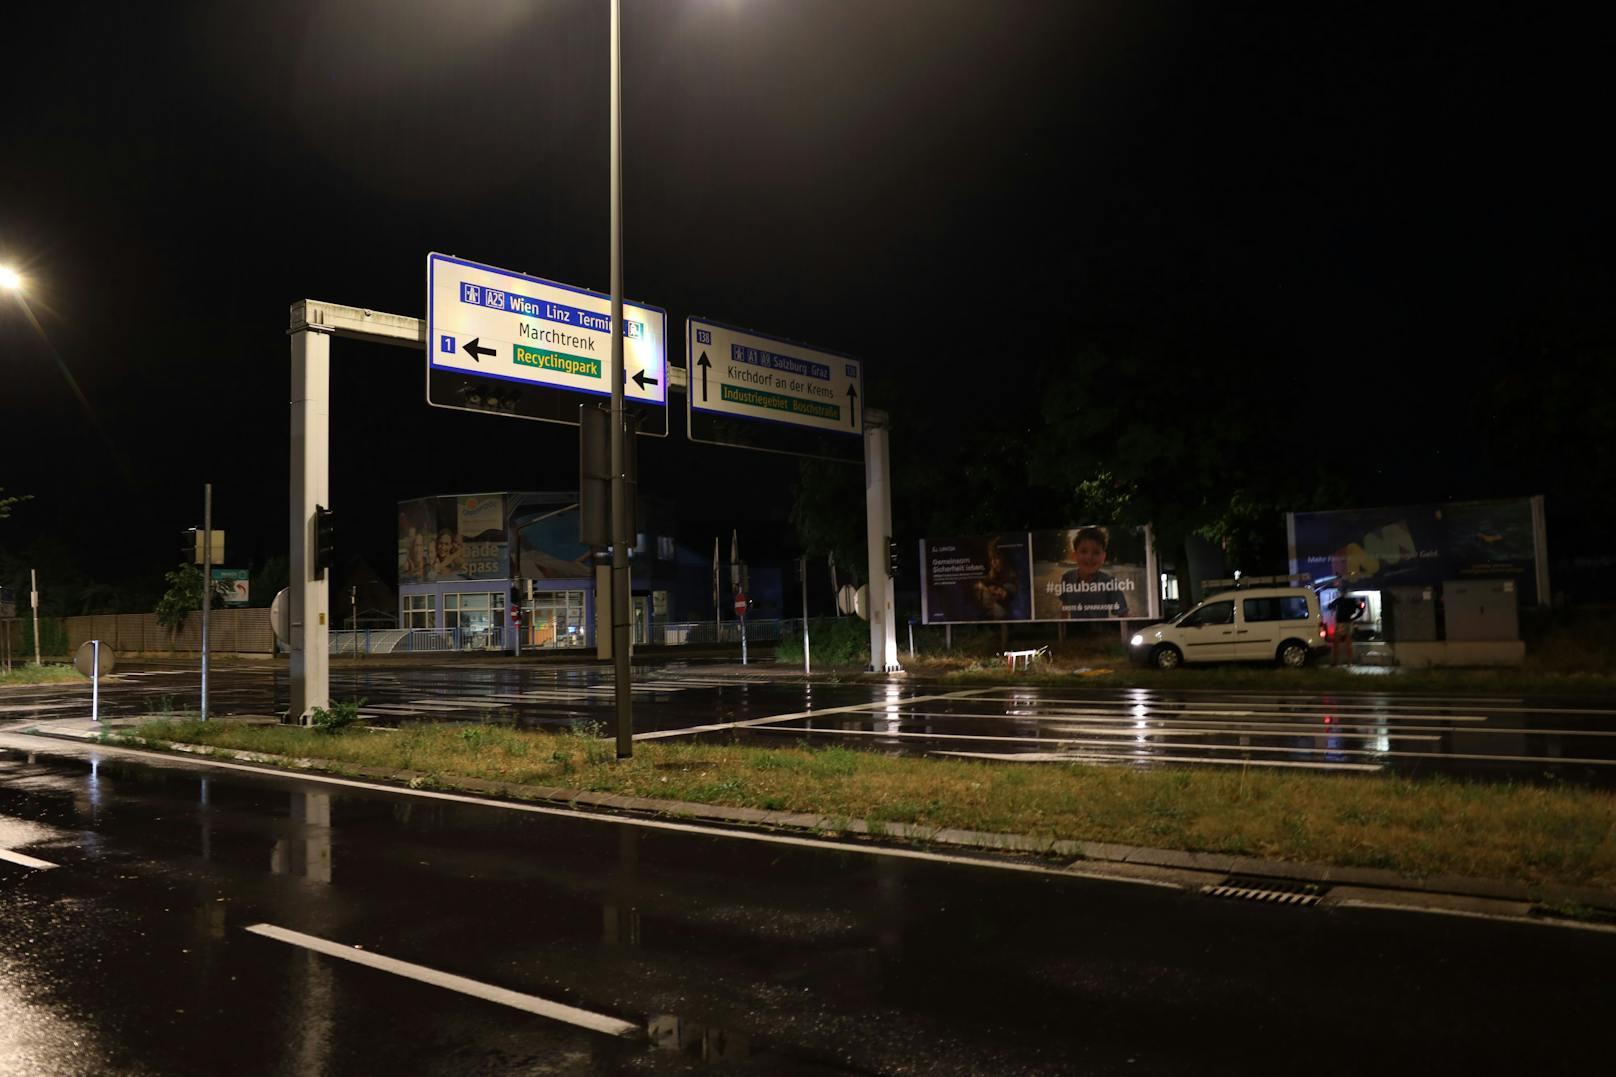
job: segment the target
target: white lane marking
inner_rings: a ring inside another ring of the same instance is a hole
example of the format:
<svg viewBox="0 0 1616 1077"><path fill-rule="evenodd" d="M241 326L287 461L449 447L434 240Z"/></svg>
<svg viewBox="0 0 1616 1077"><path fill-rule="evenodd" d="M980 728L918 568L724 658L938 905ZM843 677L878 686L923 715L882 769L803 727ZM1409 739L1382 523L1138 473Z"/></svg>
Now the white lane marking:
<svg viewBox="0 0 1616 1077"><path fill-rule="evenodd" d="M309 772L252 765L215 758L177 758L170 754L106 745L81 745L66 743L51 750L59 754L124 756L156 764L200 769L219 768L269 777L309 782L390 795L403 796L612 825L789 846L854 855L884 857L1064 877L1074 874L1070 870L1029 862L1004 861L916 849L852 843L670 821L480 798L466 795L379 784ZM1176 884L1127 877L1114 877L1117 882L1180 889ZM29 748L37 745L19 738L5 738L8 745Z"/></svg>
<svg viewBox="0 0 1616 1077"><path fill-rule="evenodd" d="M0 860L10 862L24 867L40 869L50 869L58 867L57 864L29 856L25 854L8 849L0 848Z"/></svg>
<svg viewBox="0 0 1616 1077"><path fill-rule="evenodd" d="M1524 916L1513 916L1440 907L1377 901L1353 898L1331 902L1330 908L1353 908L1385 911L1422 913L1483 920L1606 933L1616 933L1616 926L1559 919Z"/></svg>
<svg viewBox="0 0 1616 1077"><path fill-rule="evenodd" d="M637 1035L641 1028L623 1020L422 966L265 923L259 923L244 929L250 933L343 960L590 1030L620 1037Z"/></svg>
<svg viewBox="0 0 1616 1077"><path fill-rule="evenodd" d="M1393 708L1414 711L1439 711L1461 706L1468 708L1482 708L1499 713L1544 713L1601 716L1616 716L1616 708L1576 708L1497 704L1487 697L1464 697L1388 696L1383 700L1366 699L1356 692L1338 699L1323 699L1316 695L1294 697L1284 696L1249 696L1211 692L1237 705L1275 709L1314 708L1335 710ZM1045 695L1037 686L1016 687L1002 686L987 691L1021 693L1035 700L1058 703L1175 706L1178 702L1148 695L1101 698ZM1184 701L1185 706L1196 705L1194 701Z"/></svg>
<svg viewBox="0 0 1616 1077"><path fill-rule="evenodd" d="M1009 710L1002 712L930 712L940 716L953 715L963 717L1014 717L1026 720L1043 720L1053 718L1113 716L1175 718L1191 720L1188 716L1239 718L1278 718L1292 713L1297 721L1310 721L1323 714L1336 715L1355 721L1433 721L1485 723L1489 717L1472 715L1453 715L1401 714L1396 712L1376 711L1361 714L1337 708L1326 707L1309 710L1257 710L1191 709L1140 704L1120 704L1109 708L1055 709L1039 707L1037 714L1016 714ZM1032 706L1036 703L1014 703L1014 707ZM1137 713L1140 708L1144 709L1143 716Z"/></svg>
<svg viewBox="0 0 1616 1077"><path fill-rule="evenodd" d="M1069 737L1034 737L970 734L949 734L851 729L764 726L758 732L815 734L833 736L857 736L948 741L1003 742L1111 748L1119 746L1115 740L1087 740ZM1156 743L1157 748L1184 748L1213 752L1253 752L1295 754L1398 756L1432 754L1340 748L1315 748L1286 745L1273 747L1235 744L1202 744ZM1379 737L1378 739L1434 740L1438 737ZM1309 735L1309 739L1321 739L1322 735ZM1334 739L1370 739L1361 737ZM1616 765L1616 760L1608 760L1608 764ZM1460 757L1443 755L1446 759ZM1149 732L1141 730L1140 736Z"/></svg>
<svg viewBox="0 0 1616 1077"><path fill-rule="evenodd" d="M1061 753L1003 753L936 750L926 754L938 756L987 759L996 761L1019 762L1115 763L1120 762L1155 763L1183 763L1301 768L1315 770L1338 770L1376 772L1386 769L1381 765L1360 763L1328 763L1305 761L1265 760L1249 760L1145 755L1121 756L1101 752Z"/></svg>
<svg viewBox="0 0 1616 1077"><path fill-rule="evenodd" d="M1201 735L1223 731L1239 732L1269 730L1288 735L1311 735L1345 733L1352 730L1370 730L1374 736L1384 736L1390 727L1384 724L1366 720L1335 721L1323 726L1317 717L1288 722L1229 721L1181 718L1175 716L1089 715L1025 715L1008 712L1002 714L920 710L908 711L901 709L895 712L883 711L871 712L875 717L924 719L934 721L959 718L972 720L997 720L1014 723L1037 722L1109 723L1125 729L1170 728L1201 731ZM1447 729L1439 726L1398 726L1394 736L1419 733L1451 733L1540 732L1535 730L1484 728Z"/></svg>
<svg viewBox="0 0 1616 1077"><path fill-rule="evenodd" d="M837 714L848 714L907 703L916 703L975 696L991 689L973 689L964 691L883 701L879 700L852 705L768 716L734 722L719 723L634 734L634 741L651 740L738 728L762 726L795 719L820 717Z"/></svg>
<svg viewBox="0 0 1616 1077"><path fill-rule="evenodd" d="M536 689L518 693L502 693L479 697L493 700L513 702L576 702L596 698L581 690L563 689Z"/></svg>
<svg viewBox="0 0 1616 1077"><path fill-rule="evenodd" d="M1298 735L1356 735L1353 730L1371 730L1376 737L1384 735L1376 730L1380 717L1399 718L1406 721L1487 721L1483 719L1421 716L1368 716L1337 719L1326 728L1318 725L1318 718L1300 716L1294 722L1230 722L1159 715L1140 717L1123 714L1092 715L1073 711L1071 715L1087 722L1107 722L1135 728L1140 721L1154 724L1171 723L1178 727L1203 727L1209 731L1292 730ZM1510 726L1448 728L1438 725L1405 725L1398 726L1393 738L1410 739L1406 734L1512 735L1587 737L1616 737L1616 730L1569 729ZM1014 722L1050 722L1072 720L1063 713L1026 715L1004 712L909 711L899 709L895 715L900 717L935 720L952 718L993 719ZM1432 736L1411 739L1438 739Z"/></svg>

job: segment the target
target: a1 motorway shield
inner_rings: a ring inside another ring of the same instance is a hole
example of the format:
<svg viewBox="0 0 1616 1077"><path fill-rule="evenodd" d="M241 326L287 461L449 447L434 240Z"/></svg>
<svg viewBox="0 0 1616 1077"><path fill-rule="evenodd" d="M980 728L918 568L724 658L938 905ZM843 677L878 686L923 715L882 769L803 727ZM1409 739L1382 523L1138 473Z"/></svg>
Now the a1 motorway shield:
<svg viewBox="0 0 1616 1077"><path fill-rule="evenodd" d="M433 252L427 264L427 312L428 402L436 406L577 424L579 403L609 398L612 389L610 296ZM640 433L666 435L666 312L658 307L624 302L625 402L640 419Z"/></svg>
<svg viewBox="0 0 1616 1077"><path fill-rule="evenodd" d="M710 321L687 319L688 406L687 429L693 440L848 460L862 459L864 385L860 360Z"/></svg>

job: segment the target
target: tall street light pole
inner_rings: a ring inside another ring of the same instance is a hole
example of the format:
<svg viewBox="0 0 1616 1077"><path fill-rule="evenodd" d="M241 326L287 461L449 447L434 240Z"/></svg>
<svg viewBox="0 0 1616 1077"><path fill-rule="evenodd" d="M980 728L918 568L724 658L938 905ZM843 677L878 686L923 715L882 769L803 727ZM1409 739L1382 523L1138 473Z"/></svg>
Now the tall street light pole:
<svg viewBox="0 0 1616 1077"><path fill-rule="evenodd" d="M629 648L630 590L625 469L625 393L623 328L621 141L621 69L620 50L621 0L611 0L610 85L610 228L611 348L612 390L610 411L611 433L611 526L612 548L610 599L615 690L616 752L618 759L631 758L633 743Z"/></svg>

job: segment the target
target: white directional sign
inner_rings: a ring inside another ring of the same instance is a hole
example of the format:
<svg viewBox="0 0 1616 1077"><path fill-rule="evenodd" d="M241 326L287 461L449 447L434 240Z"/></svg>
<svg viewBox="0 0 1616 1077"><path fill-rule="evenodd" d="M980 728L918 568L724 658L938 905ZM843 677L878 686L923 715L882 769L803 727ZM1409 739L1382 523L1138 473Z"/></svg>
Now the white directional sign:
<svg viewBox="0 0 1616 1077"><path fill-rule="evenodd" d="M863 435L863 393L861 361L705 320L689 319L687 325L688 394L691 417L699 412L808 429L834 435Z"/></svg>
<svg viewBox="0 0 1616 1077"><path fill-rule="evenodd" d="M462 401L436 398L447 393L435 379L441 375L465 375L470 379L451 380L466 395L498 398L494 381L608 398L611 392L611 305L610 296L436 253L428 258L427 350L429 361L429 401L446 406L465 406ZM666 407L666 311L656 307L624 303L625 399L636 405ZM528 415L577 422L559 410L553 415Z"/></svg>

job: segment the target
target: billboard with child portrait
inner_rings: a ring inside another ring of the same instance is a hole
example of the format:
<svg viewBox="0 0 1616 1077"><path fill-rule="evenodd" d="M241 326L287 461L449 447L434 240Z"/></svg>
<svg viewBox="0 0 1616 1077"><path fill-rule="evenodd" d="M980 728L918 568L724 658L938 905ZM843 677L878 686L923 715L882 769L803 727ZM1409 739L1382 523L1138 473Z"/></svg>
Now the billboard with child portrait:
<svg viewBox="0 0 1616 1077"><path fill-rule="evenodd" d="M506 578L509 574L507 551L504 496L498 494L424 498L399 503L398 573L400 583L421 583L442 580L485 580Z"/></svg>
<svg viewBox="0 0 1616 1077"><path fill-rule="evenodd" d="M1139 620L1159 618L1157 591L1150 583L1154 578L1154 555L1148 530L1091 525L1064 529L921 541L922 622L930 624L1092 620Z"/></svg>
<svg viewBox="0 0 1616 1077"><path fill-rule="evenodd" d="M1146 531L1089 524L1085 526L1031 533L1034 556L1034 619L1052 621L1153 619L1159 616L1155 588L1151 587L1151 551Z"/></svg>

